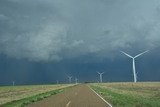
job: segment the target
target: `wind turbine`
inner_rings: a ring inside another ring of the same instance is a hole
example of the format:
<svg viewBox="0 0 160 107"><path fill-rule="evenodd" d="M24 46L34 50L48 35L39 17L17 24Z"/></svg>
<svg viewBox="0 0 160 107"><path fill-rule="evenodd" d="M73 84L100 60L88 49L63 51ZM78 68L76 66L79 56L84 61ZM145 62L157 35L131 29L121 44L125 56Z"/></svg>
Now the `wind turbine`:
<svg viewBox="0 0 160 107"><path fill-rule="evenodd" d="M57 81L56 81L58 85L59 83L58 79Z"/></svg>
<svg viewBox="0 0 160 107"><path fill-rule="evenodd" d="M135 56L134 57L122 51L121 52L130 58L132 58L133 62L132 60L133 71L134 80L135 84L137 81L137 77L135 65L135 59L140 56L149 51L148 49L147 51L145 51Z"/></svg>
<svg viewBox="0 0 160 107"><path fill-rule="evenodd" d="M100 83L104 82L102 80L102 75L106 72L99 73L101 72L97 72L100 76Z"/></svg>
<svg viewBox="0 0 160 107"><path fill-rule="evenodd" d="M69 80L69 83L71 83L72 76L67 76Z"/></svg>
<svg viewBox="0 0 160 107"><path fill-rule="evenodd" d="M78 84L78 80L79 79L75 78L75 83Z"/></svg>
<svg viewBox="0 0 160 107"><path fill-rule="evenodd" d="M12 82L12 86L15 86L15 82L13 80Z"/></svg>

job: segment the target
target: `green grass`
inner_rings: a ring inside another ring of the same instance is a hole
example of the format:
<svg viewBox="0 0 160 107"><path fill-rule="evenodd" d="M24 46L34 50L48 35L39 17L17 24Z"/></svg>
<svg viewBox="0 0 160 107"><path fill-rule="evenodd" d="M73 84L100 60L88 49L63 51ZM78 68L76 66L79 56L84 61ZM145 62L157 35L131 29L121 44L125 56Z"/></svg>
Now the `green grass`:
<svg viewBox="0 0 160 107"><path fill-rule="evenodd" d="M113 107L160 107L160 89L159 87L160 83L139 83L135 84L131 83L112 83L114 84L108 83L110 84L92 84L91 87L92 88L98 93L103 96L103 97L113 105Z"/></svg>

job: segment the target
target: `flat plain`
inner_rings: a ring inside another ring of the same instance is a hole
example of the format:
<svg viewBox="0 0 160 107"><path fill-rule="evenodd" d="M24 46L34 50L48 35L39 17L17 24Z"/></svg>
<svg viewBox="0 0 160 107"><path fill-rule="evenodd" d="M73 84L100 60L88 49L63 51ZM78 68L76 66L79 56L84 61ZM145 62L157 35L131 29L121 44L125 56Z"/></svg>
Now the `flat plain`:
<svg viewBox="0 0 160 107"><path fill-rule="evenodd" d="M123 82L125 83L100 83L90 84L93 89L102 96L114 106L112 107L160 107L160 82L145 82L133 83L129 83Z"/></svg>
<svg viewBox="0 0 160 107"><path fill-rule="evenodd" d="M6 86L0 87L0 100L1 104L0 107L22 107L26 106L31 107L84 107L109 107L109 105L104 101L96 94L97 93L102 97L110 104L114 107L160 107L160 82L140 82L136 83L126 82L119 82L115 83L101 83L81 84L77 85L73 84L50 85L40 85L18 86ZM96 92L95 94L94 91Z"/></svg>

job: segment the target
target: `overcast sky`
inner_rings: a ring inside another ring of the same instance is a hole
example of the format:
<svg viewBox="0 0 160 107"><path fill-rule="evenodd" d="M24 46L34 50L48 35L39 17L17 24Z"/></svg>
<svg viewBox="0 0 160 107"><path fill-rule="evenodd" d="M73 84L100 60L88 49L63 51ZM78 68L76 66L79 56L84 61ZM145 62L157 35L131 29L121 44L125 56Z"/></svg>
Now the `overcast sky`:
<svg viewBox="0 0 160 107"><path fill-rule="evenodd" d="M119 52L122 50L134 56L135 55L146 50L151 50L136 61L138 76L140 81L160 81L160 68L158 64L160 64L159 58L160 46L160 0L44 0L0 0L0 84L8 84L12 81L22 81L18 83L45 83L54 82L58 79L59 80L66 81L66 75L72 75L81 78L81 81L98 81L97 77L96 70L106 71L105 80L108 81L132 81L132 67L131 60ZM37 78L33 79L36 75Z"/></svg>

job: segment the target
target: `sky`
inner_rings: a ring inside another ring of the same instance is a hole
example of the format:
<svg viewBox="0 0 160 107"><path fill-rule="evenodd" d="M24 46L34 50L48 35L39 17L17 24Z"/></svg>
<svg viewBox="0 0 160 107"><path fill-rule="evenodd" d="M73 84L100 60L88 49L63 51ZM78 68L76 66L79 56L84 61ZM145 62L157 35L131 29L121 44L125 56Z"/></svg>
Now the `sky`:
<svg viewBox="0 0 160 107"><path fill-rule="evenodd" d="M0 0L0 85L11 85L13 80L17 84L41 84L56 83L57 79L61 83L68 83L67 75L73 76L73 81L76 76L80 82L90 81L91 82L96 82L100 81L96 72L105 72L103 79L106 82L118 82L125 81L129 82L133 81L132 66L132 60L119 51L124 51L133 56L134 56L144 51L149 50L149 52L141 56L136 59L136 68L138 77L138 81L160 81L160 54L159 56L160 48L160 0L83 0L18 0Z"/></svg>

